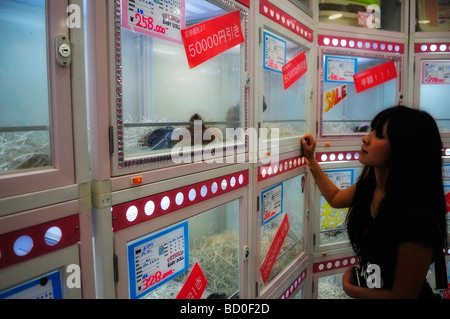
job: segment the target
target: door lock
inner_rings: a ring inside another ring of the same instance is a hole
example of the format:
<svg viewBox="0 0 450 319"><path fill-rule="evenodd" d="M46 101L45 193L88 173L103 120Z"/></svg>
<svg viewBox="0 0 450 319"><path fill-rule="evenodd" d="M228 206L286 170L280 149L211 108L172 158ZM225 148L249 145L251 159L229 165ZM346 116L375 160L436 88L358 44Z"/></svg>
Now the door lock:
<svg viewBox="0 0 450 319"><path fill-rule="evenodd" d="M70 66L72 60L71 58L72 54L72 50L70 41L67 36L63 35L58 35L56 41L56 51L57 49L56 57L58 64L63 67L67 67Z"/></svg>

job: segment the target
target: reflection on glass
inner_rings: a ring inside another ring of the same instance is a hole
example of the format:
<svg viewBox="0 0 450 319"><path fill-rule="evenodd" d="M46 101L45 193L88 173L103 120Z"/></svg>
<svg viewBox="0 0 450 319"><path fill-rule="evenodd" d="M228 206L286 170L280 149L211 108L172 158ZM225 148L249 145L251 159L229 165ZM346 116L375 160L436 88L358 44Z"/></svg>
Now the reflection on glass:
<svg viewBox="0 0 450 319"><path fill-rule="evenodd" d="M274 187L264 190L261 196L262 200L262 214L264 215L265 207L279 207L278 214L264 222L264 216L262 218L260 252L260 267L263 265L274 239L278 232L286 215L289 223L289 230L283 243L266 283L267 284L280 273L294 260L303 252L303 233L304 193L305 179L304 175L299 175ZM282 199L282 206L277 206L276 200ZM261 288L265 286L261 281Z"/></svg>
<svg viewBox="0 0 450 319"><path fill-rule="evenodd" d="M319 0L319 22L350 26L362 28L378 29L401 32L402 1L382 0L353 0L349 1L341 0L337 1L333 0Z"/></svg>
<svg viewBox="0 0 450 319"><path fill-rule="evenodd" d="M45 0L27 0L22 1L2 0L0 4L0 123L0 173L10 172L32 168L50 166L52 163L50 133L50 118L48 89L46 17L46 9Z"/></svg>
<svg viewBox="0 0 450 319"><path fill-rule="evenodd" d="M306 131L306 125L305 114L307 98L306 97L306 74L285 90L283 85L282 66L303 52L306 48L267 31L264 31L263 88L262 123L262 127L267 129L269 135L273 127L279 129L279 138L305 135Z"/></svg>
<svg viewBox="0 0 450 319"><path fill-rule="evenodd" d="M351 135L356 133L367 132L369 128L372 118L383 109L395 105L397 93L397 78L383 83L359 93L356 92L353 80L353 74L361 72L390 61L391 60L381 58L332 55L324 55L323 60L324 70L323 91L321 111L321 136ZM333 79L333 74L341 74L342 76L338 79Z"/></svg>
<svg viewBox="0 0 450 319"><path fill-rule="evenodd" d="M450 31L450 2L447 0L416 0L416 31L433 32L446 32Z"/></svg>
<svg viewBox="0 0 450 319"><path fill-rule="evenodd" d="M450 110L447 103L450 99L450 60L423 60L421 64L420 104L420 108L431 114L435 119L441 132L450 132Z"/></svg>
<svg viewBox="0 0 450 319"><path fill-rule="evenodd" d="M172 140L172 133L181 134L183 128L188 129L190 134L188 145L200 144L207 145L218 143L223 144L226 136L226 128L234 128L243 127L244 108L241 99L242 86L241 80L243 71L241 46L236 46L192 69L188 66L184 45L138 33L122 28L122 39L123 111L123 137L125 158L166 153L184 138ZM205 0L186 0L186 27L229 13L224 9ZM194 124L195 120L202 121L198 128ZM205 135L205 131L212 133L211 138Z"/></svg>
<svg viewBox="0 0 450 319"><path fill-rule="evenodd" d="M201 299L239 298L239 208L240 202L238 199L188 219L189 265L189 269L183 273L147 294L142 298L151 299L172 299L176 298L196 263L198 263L208 283Z"/></svg>

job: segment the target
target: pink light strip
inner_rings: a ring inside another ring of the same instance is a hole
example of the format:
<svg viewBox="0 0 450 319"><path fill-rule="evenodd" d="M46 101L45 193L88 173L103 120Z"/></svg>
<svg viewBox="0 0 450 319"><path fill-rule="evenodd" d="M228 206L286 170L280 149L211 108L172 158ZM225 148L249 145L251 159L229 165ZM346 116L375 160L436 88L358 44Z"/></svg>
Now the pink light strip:
<svg viewBox="0 0 450 319"><path fill-rule="evenodd" d="M115 232L158 217L168 214L198 203L247 186L249 181L249 170L239 172L183 187L171 190L166 192L153 195L121 204L112 207L112 219L113 231Z"/></svg>
<svg viewBox="0 0 450 319"><path fill-rule="evenodd" d="M318 45L321 46L339 48L344 48L364 50L374 51L381 52L404 53L404 44L392 42L371 40L367 39L360 39L347 37L343 37L324 35L318 35Z"/></svg>
<svg viewBox="0 0 450 319"><path fill-rule="evenodd" d="M258 182L288 172L306 165L306 160L302 157L296 157L292 158L280 161L280 162L269 165L259 167L258 172Z"/></svg>

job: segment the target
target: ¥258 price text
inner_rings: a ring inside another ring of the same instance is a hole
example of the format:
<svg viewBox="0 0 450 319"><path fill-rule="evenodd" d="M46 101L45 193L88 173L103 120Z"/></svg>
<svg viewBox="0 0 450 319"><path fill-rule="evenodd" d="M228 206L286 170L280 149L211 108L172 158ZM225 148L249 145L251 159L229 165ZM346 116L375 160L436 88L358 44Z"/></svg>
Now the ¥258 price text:
<svg viewBox="0 0 450 319"><path fill-rule="evenodd" d="M154 21L152 17L147 17L144 15L136 12L135 16L136 22L137 20L136 26L145 29L163 34L165 34L168 29L169 28L165 27L158 25L154 25Z"/></svg>

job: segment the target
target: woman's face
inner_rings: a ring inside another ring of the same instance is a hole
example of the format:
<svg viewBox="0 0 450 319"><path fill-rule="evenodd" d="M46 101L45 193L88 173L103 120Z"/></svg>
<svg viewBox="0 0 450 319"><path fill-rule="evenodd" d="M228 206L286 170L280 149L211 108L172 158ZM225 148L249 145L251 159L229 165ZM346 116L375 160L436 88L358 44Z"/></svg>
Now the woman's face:
<svg viewBox="0 0 450 319"><path fill-rule="evenodd" d="M387 167L389 158L391 153L391 149L389 140L387 134L387 124L385 124L382 132L378 132L373 130L366 135L362 138L363 144L360 153L359 161L364 165L367 165L377 167Z"/></svg>

